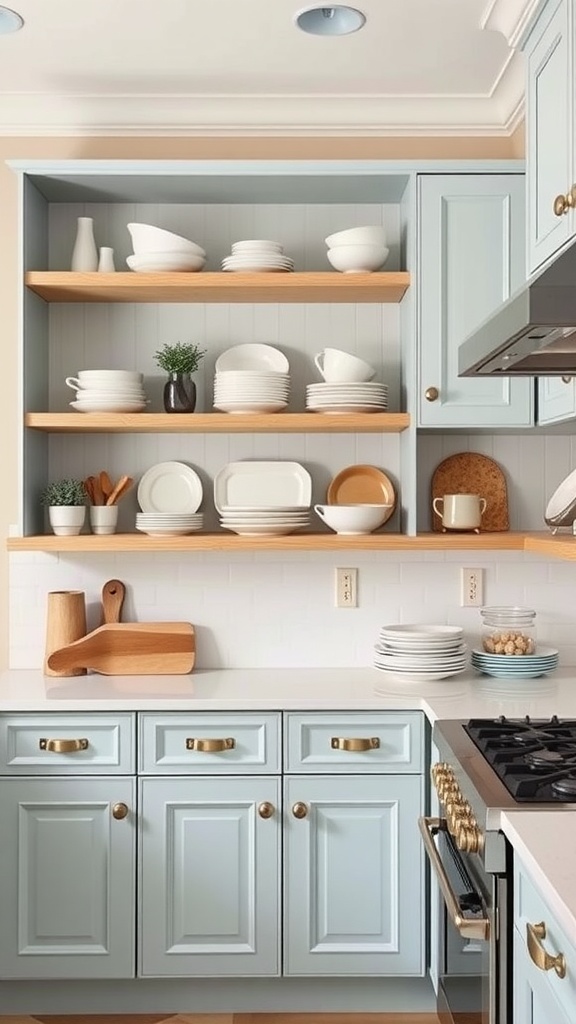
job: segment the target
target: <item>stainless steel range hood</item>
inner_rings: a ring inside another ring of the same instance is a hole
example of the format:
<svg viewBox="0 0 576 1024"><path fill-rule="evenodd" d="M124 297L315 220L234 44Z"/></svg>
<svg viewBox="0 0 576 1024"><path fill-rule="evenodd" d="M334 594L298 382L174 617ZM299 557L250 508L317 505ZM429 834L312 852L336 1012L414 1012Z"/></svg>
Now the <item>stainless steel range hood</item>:
<svg viewBox="0 0 576 1024"><path fill-rule="evenodd" d="M576 375L576 242L558 256L550 266L515 292L493 315L486 320L460 345L458 354L459 376L555 376Z"/></svg>

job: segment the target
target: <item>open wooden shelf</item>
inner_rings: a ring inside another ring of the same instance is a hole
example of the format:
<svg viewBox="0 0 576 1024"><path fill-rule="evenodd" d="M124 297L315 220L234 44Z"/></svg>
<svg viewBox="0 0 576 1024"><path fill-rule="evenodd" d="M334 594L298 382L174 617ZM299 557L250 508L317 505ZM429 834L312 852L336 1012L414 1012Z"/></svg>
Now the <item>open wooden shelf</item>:
<svg viewBox="0 0 576 1024"><path fill-rule="evenodd" d="M55 433L83 432L94 433L188 433L235 433L239 432L266 433L400 433L410 425L410 416L404 413L324 414L311 412L299 413L253 414L203 413L182 414L156 413L42 413L25 414L25 427Z"/></svg>
<svg viewBox="0 0 576 1024"><path fill-rule="evenodd" d="M432 532L412 537L400 534L383 532L357 536L341 536L334 534L297 533L281 537L249 537L223 532L214 534L198 533L182 537L151 537L140 533L116 534L109 536L83 535L72 537L59 537L52 535L10 538L7 543L9 551L84 552L231 551L319 551L364 550L397 551L439 550L524 550L525 533L496 533L446 535Z"/></svg>
<svg viewBox="0 0 576 1024"><path fill-rule="evenodd" d="M559 534L553 535L549 533L527 533L525 536L525 550L532 553L545 555L547 557L555 557L567 560L576 560L576 536L569 534Z"/></svg>
<svg viewBox="0 0 576 1024"><path fill-rule="evenodd" d="M255 273L202 272L198 273L137 273L131 272L91 273L30 271L25 274L25 286L49 302L155 302L160 302L299 303L309 302L330 303L399 303L411 282L408 272L385 272L345 274L337 272Z"/></svg>

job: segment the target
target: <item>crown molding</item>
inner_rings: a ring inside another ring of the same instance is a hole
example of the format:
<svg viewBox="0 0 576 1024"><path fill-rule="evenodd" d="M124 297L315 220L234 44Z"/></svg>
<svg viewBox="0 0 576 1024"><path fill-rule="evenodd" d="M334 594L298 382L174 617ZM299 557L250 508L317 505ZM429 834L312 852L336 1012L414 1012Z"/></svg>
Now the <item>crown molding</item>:
<svg viewBox="0 0 576 1024"><path fill-rule="evenodd" d="M490 95L355 96L214 95L77 95L65 97L47 94L5 94L0 97L0 136L147 136L244 135L383 136L506 136L510 134L510 119L517 106L517 76L510 60Z"/></svg>
<svg viewBox="0 0 576 1024"><path fill-rule="evenodd" d="M501 32L506 39L509 47L515 48L519 45L538 9L542 4L543 0L489 0L480 20L480 28Z"/></svg>

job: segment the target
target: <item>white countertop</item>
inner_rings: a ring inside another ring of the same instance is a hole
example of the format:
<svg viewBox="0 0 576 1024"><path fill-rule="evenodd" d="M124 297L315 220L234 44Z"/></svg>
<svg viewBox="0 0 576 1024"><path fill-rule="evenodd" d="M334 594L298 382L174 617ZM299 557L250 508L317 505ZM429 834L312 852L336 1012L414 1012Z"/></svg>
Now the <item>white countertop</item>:
<svg viewBox="0 0 576 1024"><path fill-rule="evenodd" d="M576 718L576 669L559 669L552 675L532 680L500 680L470 672L442 681L425 684L395 682L375 668L294 669L260 669L200 670L184 676L104 676L95 674L70 678L45 677L41 671L7 671L0 674L0 712L92 711L265 710L337 711L346 710L422 710L431 723L439 719L467 719L471 717L549 717L553 715ZM576 879L573 866L576 849L576 810L542 811L531 809L502 814L502 827L536 885L541 889L568 935L576 937Z"/></svg>

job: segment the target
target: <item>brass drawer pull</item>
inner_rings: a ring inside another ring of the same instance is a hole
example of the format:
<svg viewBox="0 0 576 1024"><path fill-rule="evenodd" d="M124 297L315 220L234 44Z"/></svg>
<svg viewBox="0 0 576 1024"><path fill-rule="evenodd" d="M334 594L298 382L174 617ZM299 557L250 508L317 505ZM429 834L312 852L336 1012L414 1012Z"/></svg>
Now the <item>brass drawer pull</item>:
<svg viewBox="0 0 576 1024"><path fill-rule="evenodd" d="M113 805L112 810L112 814L115 820L122 820L128 816L129 810L128 806L122 802L118 802Z"/></svg>
<svg viewBox="0 0 576 1024"><path fill-rule="evenodd" d="M293 805L292 810L293 816L298 819L302 819L306 817L308 812L308 806L303 801L298 801Z"/></svg>
<svg viewBox="0 0 576 1024"><path fill-rule="evenodd" d="M380 741L378 737L362 738L331 737L331 748L351 752L359 752L380 748Z"/></svg>
<svg viewBox="0 0 576 1024"><path fill-rule="evenodd" d="M273 804L267 801L264 801L258 805L258 813L261 818L265 819L269 819L273 816L275 812L275 808Z"/></svg>
<svg viewBox="0 0 576 1024"><path fill-rule="evenodd" d="M550 955L545 949L541 942L546 938L546 926L543 921L534 925L528 922L526 925L527 939L527 944L530 957L536 967L543 971L554 970L560 979L566 977L566 963L564 954L560 953L554 956Z"/></svg>
<svg viewBox="0 0 576 1024"><path fill-rule="evenodd" d="M57 739L39 738L39 748L46 751L58 753L69 753L87 749L89 745L88 739L84 738L78 739Z"/></svg>
<svg viewBox="0 0 576 1024"><path fill-rule="evenodd" d="M235 749L235 742L234 738L229 737L227 738L209 738L205 739L199 738L186 738L186 749L201 752L208 752L212 753Z"/></svg>

